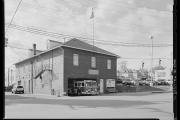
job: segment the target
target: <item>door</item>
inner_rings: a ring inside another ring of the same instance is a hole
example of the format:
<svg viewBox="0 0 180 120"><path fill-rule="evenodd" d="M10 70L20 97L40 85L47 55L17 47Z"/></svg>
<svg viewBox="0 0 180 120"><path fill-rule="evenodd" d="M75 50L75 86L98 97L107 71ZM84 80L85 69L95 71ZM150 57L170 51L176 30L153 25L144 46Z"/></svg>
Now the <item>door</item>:
<svg viewBox="0 0 180 120"><path fill-rule="evenodd" d="M29 79L28 89L29 87L29 93L31 93L31 88L30 90L31 84L30 86L31 83Z"/></svg>
<svg viewBox="0 0 180 120"><path fill-rule="evenodd" d="M100 79L100 93L103 93L104 91L104 84L103 79Z"/></svg>

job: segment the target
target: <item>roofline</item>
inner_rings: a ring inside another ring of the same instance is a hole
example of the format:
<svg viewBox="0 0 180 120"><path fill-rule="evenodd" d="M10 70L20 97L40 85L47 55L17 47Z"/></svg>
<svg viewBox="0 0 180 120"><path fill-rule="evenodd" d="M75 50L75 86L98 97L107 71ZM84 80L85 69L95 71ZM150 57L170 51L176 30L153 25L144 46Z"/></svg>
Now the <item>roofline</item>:
<svg viewBox="0 0 180 120"><path fill-rule="evenodd" d="M40 56L40 55L50 51L61 47L62 46L58 46L53 48L40 53L40 54L35 55L31 57L25 59L16 63L13 64L16 65L29 59L31 59L35 57Z"/></svg>
<svg viewBox="0 0 180 120"><path fill-rule="evenodd" d="M122 58L120 56L116 55L112 55L104 53L91 50L89 50L81 48L74 47L66 45L62 45L62 46L72 48L86 51L93 52L106 55L111 56L117 57L118 58Z"/></svg>
<svg viewBox="0 0 180 120"><path fill-rule="evenodd" d="M84 49L70 46L66 45L62 45L55 47L49 50L43 52L39 54L33 56L25 59L16 63L13 64L16 65L25 61L29 59L31 59L45 53L58 48L63 47L67 47L77 49L86 51L93 52L106 55L115 57L120 58L122 58L120 56L116 55L112 55L99 52L91 50Z"/></svg>

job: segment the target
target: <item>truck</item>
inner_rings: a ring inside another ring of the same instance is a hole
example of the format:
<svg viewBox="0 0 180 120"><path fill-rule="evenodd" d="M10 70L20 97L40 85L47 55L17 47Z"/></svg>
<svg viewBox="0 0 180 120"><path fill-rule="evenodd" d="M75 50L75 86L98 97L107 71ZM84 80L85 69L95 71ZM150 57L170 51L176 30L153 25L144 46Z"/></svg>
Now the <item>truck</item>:
<svg viewBox="0 0 180 120"><path fill-rule="evenodd" d="M75 96L86 95L98 95L99 93L97 82L98 81L92 80L78 80L73 82L73 86L72 87L68 89L68 94L69 96L73 96L77 95Z"/></svg>

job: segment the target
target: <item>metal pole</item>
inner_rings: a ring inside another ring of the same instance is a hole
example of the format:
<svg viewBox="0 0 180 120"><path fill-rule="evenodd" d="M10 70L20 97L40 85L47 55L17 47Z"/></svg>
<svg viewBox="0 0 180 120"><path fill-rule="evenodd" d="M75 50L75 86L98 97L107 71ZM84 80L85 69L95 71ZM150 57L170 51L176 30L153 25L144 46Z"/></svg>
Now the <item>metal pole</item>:
<svg viewBox="0 0 180 120"><path fill-rule="evenodd" d="M151 70L152 74L151 77L152 87L153 85L153 36L151 36L152 42L152 55L151 66Z"/></svg>
<svg viewBox="0 0 180 120"><path fill-rule="evenodd" d="M94 17L93 19L93 51L94 49ZM93 12L94 12L94 11L93 10Z"/></svg>
<svg viewBox="0 0 180 120"><path fill-rule="evenodd" d="M31 61L31 84L32 94L33 92L33 61Z"/></svg>
<svg viewBox="0 0 180 120"><path fill-rule="evenodd" d="M11 85L12 83L12 68L11 70Z"/></svg>
<svg viewBox="0 0 180 120"><path fill-rule="evenodd" d="M9 86L9 67L8 69L8 88Z"/></svg>

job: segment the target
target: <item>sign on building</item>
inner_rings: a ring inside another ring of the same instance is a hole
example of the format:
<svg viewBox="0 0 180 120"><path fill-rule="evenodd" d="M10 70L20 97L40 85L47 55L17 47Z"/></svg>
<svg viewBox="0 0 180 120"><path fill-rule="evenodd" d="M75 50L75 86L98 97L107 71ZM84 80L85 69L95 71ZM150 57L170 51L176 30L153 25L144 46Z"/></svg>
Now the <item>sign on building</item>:
<svg viewBox="0 0 180 120"><path fill-rule="evenodd" d="M115 87L115 79L106 79L106 87Z"/></svg>
<svg viewBox="0 0 180 120"><path fill-rule="evenodd" d="M99 75L99 70L97 70L89 69L88 72L88 74L93 75Z"/></svg>

